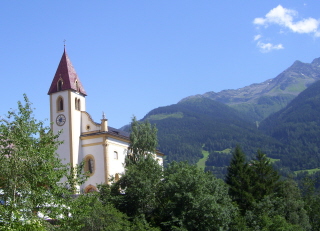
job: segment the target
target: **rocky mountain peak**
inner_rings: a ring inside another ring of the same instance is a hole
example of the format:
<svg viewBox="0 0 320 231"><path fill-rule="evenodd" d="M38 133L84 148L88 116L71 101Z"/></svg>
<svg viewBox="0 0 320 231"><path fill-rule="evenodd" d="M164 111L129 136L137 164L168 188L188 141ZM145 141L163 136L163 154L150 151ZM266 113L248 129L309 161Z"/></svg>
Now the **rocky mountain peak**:
<svg viewBox="0 0 320 231"><path fill-rule="evenodd" d="M320 67L320 57L315 59L314 59L311 64L314 66L319 67Z"/></svg>

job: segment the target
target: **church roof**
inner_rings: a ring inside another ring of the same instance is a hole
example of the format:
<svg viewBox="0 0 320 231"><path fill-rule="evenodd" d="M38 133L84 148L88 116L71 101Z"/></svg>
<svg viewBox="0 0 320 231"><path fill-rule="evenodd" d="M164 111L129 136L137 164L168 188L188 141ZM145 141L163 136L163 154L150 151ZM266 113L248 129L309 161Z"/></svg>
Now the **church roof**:
<svg viewBox="0 0 320 231"><path fill-rule="evenodd" d="M77 75L75 70L66 52L65 48L64 51L54 77L52 83L48 92L48 94L51 94L59 91L68 90L72 89L84 95L87 95L85 90L78 76ZM60 79L62 80L61 89L58 89L58 82Z"/></svg>

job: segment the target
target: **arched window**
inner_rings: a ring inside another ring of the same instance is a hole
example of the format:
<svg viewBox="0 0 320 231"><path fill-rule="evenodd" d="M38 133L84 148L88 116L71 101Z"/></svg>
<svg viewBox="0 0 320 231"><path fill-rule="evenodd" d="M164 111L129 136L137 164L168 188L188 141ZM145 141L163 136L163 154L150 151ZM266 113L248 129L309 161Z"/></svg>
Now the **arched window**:
<svg viewBox="0 0 320 231"><path fill-rule="evenodd" d="M118 159L118 154L115 150L114 153L114 159Z"/></svg>
<svg viewBox="0 0 320 231"><path fill-rule="evenodd" d="M75 82L76 87L76 91L80 92L79 91L79 85L77 79Z"/></svg>
<svg viewBox="0 0 320 231"><path fill-rule="evenodd" d="M75 98L75 109L80 111L81 109L80 104L80 100L81 99Z"/></svg>
<svg viewBox="0 0 320 231"><path fill-rule="evenodd" d="M87 172L89 176L92 176L94 174L95 170L95 161L93 156L92 155L88 155L85 157L84 164L85 164L84 167L85 172Z"/></svg>
<svg viewBox="0 0 320 231"><path fill-rule="evenodd" d="M60 95L57 100L57 110L59 111L63 111L64 110L64 106L63 99Z"/></svg>
<svg viewBox="0 0 320 231"><path fill-rule="evenodd" d="M75 109L78 110L78 101L76 97L75 100Z"/></svg>
<svg viewBox="0 0 320 231"><path fill-rule="evenodd" d="M58 79L60 80L57 82L57 91L61 91L63 86L63 82L62 79Z"/></svg>

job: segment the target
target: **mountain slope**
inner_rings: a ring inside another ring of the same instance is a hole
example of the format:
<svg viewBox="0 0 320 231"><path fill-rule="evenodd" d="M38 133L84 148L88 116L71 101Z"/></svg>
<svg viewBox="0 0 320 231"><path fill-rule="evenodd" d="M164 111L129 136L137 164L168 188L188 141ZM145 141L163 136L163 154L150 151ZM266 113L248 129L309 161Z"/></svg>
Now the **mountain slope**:
<svg viewBox="0 0 320 231"><path fill-rule="evenodd" d="M272 79L267 80L262 83L254 84L234 90L224 90L220 92L208 92L202 95L191 96L181 100L182 102L194 98L209 98L226 104L246 114L251 121L260 121L268 116L284 107L301 92L314 82L320 79L320 58L316 58L312 63L303 63L299 61L295 61L292 66L291 66L276 77Z"/></svg>
<svg viewBox="0 0 320 231"><path fill-rule="evenodd" d="M260 125L260 129L269 135L283 143L287 143L286 154L287 158L282 161L284 165L291 166L296 170L299 169L305 169L319 167L320 161L320 81L318 81L301 93L284 108L262 121Z"/></svg>
<svg viewBox="0 0 320 231"><path fill-rule="evenodd" d="M151 123L155 123L158 129L159 149L163 152L167 154L167 161L174 161L172 160L180 161L187 160L191 163L196 163L202 156L202 149L218 151L234 147L237 143L241 144L248 155L252 155L260 148L267 152L268 154L278 158L278 155L274 155L274 148L281 149L281 144L275 140L261 133L254 124L244 120L245 116L226 105L207 98L195 98L165 107L161 107L153 110L146 115L144 119L148 119Z"/></svg>

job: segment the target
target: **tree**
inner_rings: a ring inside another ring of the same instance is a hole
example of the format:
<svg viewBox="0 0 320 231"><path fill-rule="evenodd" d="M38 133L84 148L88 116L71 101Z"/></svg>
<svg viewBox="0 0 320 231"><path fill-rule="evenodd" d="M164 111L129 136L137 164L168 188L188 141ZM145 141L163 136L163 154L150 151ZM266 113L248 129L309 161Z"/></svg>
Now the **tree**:
<svg viewBox="0 0 320 231"><path fill-rule="evenodd" d="M255 230L310 230L311 227L309 223L309 219L306 211L304 208L304 203L300 194L300 191L295 182L291 180L286 180L281 182L281 183L274 194L265 195L261 200L255 201L251 210L247 210L245 216L248 226Z"/></svg>
<svg viewBox="0 0 320 231"><path fill-rule="evenodd" d="M158 143L157 136L157 129L155 125L152 126L148 121L142 122L137 121L135 116L134 116L131 123L130 144L128 149L128 153L126 161L126 164L135 163L144 158L148 154L155 154Z"/></svg>
<svg viewBox="0 0 320 231"><path fill-rule="evenodd" d="M159 185L163 176L162 167L151 155L146 155L148 156L135 163L128 166L124 175L116 182L111 186L111 191L112 199L114 204L121 212L125 213L130 217L134 218L139 216L143 214L148 221L149 219L158 205L157 193Z"/></svg>
<svg viewBox="0 0 320 231"><path fill-rule="evenodd" d="M0 225L9 228L14 224L30 225L30 223L39 224L39 213L45 217L56 218L65 212L67 203L66 196L71 192L66 189L65 184L58 184L61 178L68 175L69 166L63 165L55 152L59 144L57 140L59 134L55 135L52 133L49 127L44 126L43 122L38 122L33 116L33 111L30 103L26 95L24 95L24 104L18 101L18 110L9 111L7 117L0 119L0 175L1 197L5 206L1 206L0 219Z"/></svg>
<svg viewBox="0 0 320 231"><path fill-rule="evenodd" d="M255 200L258 201L262 199L266 196L274 193L279 185L279 180L280 176L276 170L275 170L271 164L269 159L259 150L258 151L256 157L256 159L251 162L250 169L251 174L250 177L252 180L252 193Z"/></svg>
<svg viewBox="0 0 320 231"><path fill-rule="evenodd" d="M302 182L302 187L303 197L305 205L305 208L309 217L309 220L312 227L312 230L320 230L320 194L319 187L317 190L316 186L317 182L319 185L320 181L319 175L314 174L305 177Z"/></svg>
<svg viewBox="0 0 320 231"><path fill-rule="evenodd" d="M309 217L306 210L304 209L305 205L299 188L296 182L290 179L286 179L279 184L279 186L276 190L276 197L281 197L281 206L278 206L279 214L285 218L288 222L294 225L300 226L306 230L310 230L311 227L309 221Z"/></svg>
<svg viewBox="0 0 320 231"><path fill-rule="evenodd" d="M250 168L246 161L246 156L242 151L239 145L237 145L234 151L227 173L226 178L226 182L229 186L229 194L231 197L238 205L242 214L244 214L246 210L251 207L254 200L252 193L252 183L250 177Z"/></svg>
<svg viewBox="0 0 320 231"><path fill-rule="evenodd" d="M73 215L69 216L57 223L61 230L88 231L102 230L109 231L115 231L130 230L130 223L128 220L127 216L116 209L109 203L103 203L99 198L99 194L94 192L86 194L83 194L72 200L70 204L70 210Z"/></svg>
<svg viewBox="0 0 320 231"><path fill-rule="evenodd" d="M164 230L228 230L236 214L237 209L233 205L231 200L227 192L227 187L222 180L216 178L210 173L199 169L195 166L190 165L185 162L172 162L164 171L164 177L161 182L161 187L158 193L159 207L155 215L156 222Z"/></svg>
<svg viewBox="0 0 320 231"><path fill-rule="evenodd" d="M129 216L133 221L138 218L143 218L150 222L153 212L158 204L156 194L163 175L162 167L154 157L157 145L157 130L155 126L151 126L149 122L138 122L135 117L132 117L129 152L126 161L126 170L120 179L111 186L111 197L105 196L110 199L117 209ZM104 187L103 193L106 194L106 188Z"/></svg>

